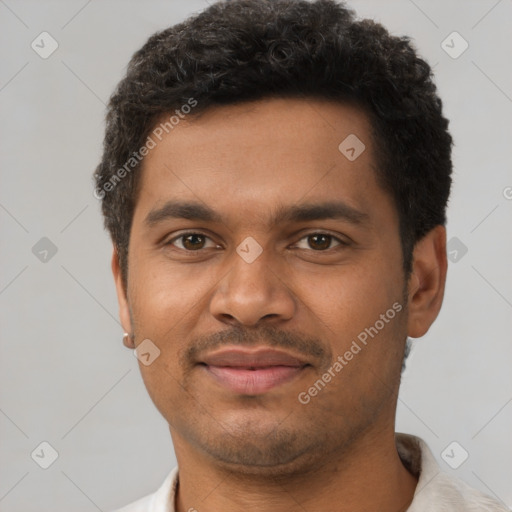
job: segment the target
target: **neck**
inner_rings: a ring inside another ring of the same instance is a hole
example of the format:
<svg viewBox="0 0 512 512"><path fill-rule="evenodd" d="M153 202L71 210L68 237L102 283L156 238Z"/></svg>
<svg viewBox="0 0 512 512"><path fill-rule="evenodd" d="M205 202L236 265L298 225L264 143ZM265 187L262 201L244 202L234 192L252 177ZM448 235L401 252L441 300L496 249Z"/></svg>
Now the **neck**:
<svg viewBox="0 0 512 512"><path fill-rule="evenodd" d="M223 467L203 454L194 451L176 432L172 432L179 468L179 482L176 500L176 512L183 512L207 510L211 512L234 512L242 511L275 512L303 510L327 510L339 512L359 512L376 509L382 512L398 512L407 510L412 500L418 480L406 470L397 453L393 428L378 435L369 433L352 445L348 451L332 453L317 466L311 464L308 470L290 472L273 469L271 474L249 474L245 471Z"/></svg>

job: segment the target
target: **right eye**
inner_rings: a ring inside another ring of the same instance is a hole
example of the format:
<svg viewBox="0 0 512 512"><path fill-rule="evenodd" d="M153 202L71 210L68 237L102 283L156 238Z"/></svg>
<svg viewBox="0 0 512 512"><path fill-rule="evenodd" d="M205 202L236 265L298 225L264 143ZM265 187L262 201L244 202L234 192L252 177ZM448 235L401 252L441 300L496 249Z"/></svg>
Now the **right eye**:
<svg viewBox="0 0 512 512"><path fill-rule="evenodd" d="M214 247L218 247L218 245L212 240L207 236L201 233L195 232L187 232L173 238L164 244L167 245L172 245L180 249L193 252L198 251L202 249ZM210 245L207 247L207 241L210 241Z"/></svg>

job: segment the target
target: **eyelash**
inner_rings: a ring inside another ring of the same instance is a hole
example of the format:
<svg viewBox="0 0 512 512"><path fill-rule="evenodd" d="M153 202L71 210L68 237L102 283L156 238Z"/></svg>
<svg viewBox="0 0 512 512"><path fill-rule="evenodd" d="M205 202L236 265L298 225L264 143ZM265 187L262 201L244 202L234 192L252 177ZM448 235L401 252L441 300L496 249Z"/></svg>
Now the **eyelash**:
<svg viewBox="0 0 512 512"><path fill-rule="evenodd" d="M326 232L319 231L316 231L305 234L299 240L299 241L315 235L322 235L330 237L332 241L336 241L338 244L333 247L329 247L328 249L322 250L306 249L316 253L327 252L337 247L342 246L346 247L350 245L349 243L330 233ZM191 235L198 235L210 240L212 240L211 237L199 231L189 231L191 232L186 232L174 237L168 241L163 244L166 246L173 246L177 249L192 254L201 252L204 248L199 249L195 250L191 250L174 246L173 242L184 238Z"/></svg>

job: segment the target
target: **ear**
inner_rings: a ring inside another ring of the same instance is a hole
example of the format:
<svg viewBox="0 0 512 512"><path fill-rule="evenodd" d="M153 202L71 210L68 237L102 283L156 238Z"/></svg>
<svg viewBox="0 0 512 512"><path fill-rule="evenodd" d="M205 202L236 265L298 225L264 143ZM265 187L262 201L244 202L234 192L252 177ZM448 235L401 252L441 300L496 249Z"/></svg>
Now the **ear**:
<svg viewBox="0 0 512 512"><path fill-rule="evenodd" d="M418 338L424 336L438 315L443 301L447 269L446 240L446 230L444 226L440 225L432 229L420 240L416 244L413 251L412 273L409 279L408 322L408 336Z"/></svg>
<svg viewBox="0 0 512 512"><path fill-rule="evenodd" d="M111 266L115 282L119 308L119 313L121 324L125 332L130 334L129 340L131 340L132 331L130 310L127 297L127 291L124 286L122 278L121 268L120 267L118 254L116 249L114 246ZM134 348L130 346L129 348Z"/></svg>

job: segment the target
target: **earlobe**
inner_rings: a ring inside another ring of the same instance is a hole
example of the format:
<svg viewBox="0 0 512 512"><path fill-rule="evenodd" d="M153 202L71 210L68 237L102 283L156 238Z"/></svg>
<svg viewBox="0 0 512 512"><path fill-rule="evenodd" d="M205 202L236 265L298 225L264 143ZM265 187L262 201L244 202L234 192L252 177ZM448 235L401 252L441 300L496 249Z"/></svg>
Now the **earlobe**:
<svg viewBox="0 0 512 512"><path fill-rule="evenodd" d="M127 291L124 286L118 255L116 248L114 246L111 266L115 283L119 307L119 314L122 327L126 333L132 333L132 328L130 310L127 297ZM123 338L125 341L126 337Z"/></svg>
<svg viewBox="0 0 512 512"><path fill-rule="evenodd" d="M415 244L413 255L412 271L409 281L408 320L408 336L415 338L424 336L438 315L443 301L447 269L446 244L446 228L440 225L434 228Z"/></svg>
<svg viewBox="0 0 512 512"><path fill-rule="evenodd" d="M123 334L123 342L124 346L130 349L134 349L135 347L134 335L126 332Z"/></svg>

